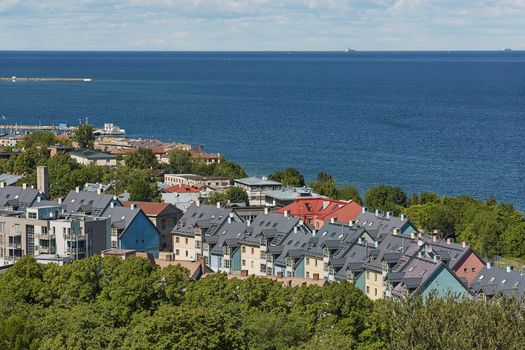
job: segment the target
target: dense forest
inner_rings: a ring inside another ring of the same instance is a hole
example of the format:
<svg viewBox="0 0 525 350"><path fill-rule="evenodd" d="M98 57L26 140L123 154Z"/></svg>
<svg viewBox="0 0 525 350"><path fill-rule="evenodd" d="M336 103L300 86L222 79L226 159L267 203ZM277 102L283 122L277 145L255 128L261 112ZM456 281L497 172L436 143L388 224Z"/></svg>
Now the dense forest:
<svg viewBox="0 0 525 350"><path fill-rule="evenodd" d="M9 269L0 274L0 349L278 349L522 349L525 336L525 310L521 302L497 299L488 302L461 300L414 300L404 303L389 301L372 302L358 289L346 282L323 286L283 287L280 283L264 278L251 277L245 280L229 279L223 274L211 274L198 281L188 279L188 271L178 266L172 266L162 269L139 257L125 259L93 257L62 266L37 264L32 257L26 256Z"/></svg>

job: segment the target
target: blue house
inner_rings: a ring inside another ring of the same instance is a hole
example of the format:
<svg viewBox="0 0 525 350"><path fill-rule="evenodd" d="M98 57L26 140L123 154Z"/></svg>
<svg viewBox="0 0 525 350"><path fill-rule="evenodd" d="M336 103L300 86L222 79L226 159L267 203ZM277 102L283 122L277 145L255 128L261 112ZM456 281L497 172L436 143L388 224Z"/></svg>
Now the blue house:
<svg viewBox="0 0 525 350"><path fill-rule="evenodd" d="M103 216L110 217L112 229L111 232L111 240L112 248L129 249L150 253L157 259L159 255L160 239L160 233L155 226L149 219L143 211L132 204L130 208L126 207L116 206L112 204L104 211Z"/></svg>

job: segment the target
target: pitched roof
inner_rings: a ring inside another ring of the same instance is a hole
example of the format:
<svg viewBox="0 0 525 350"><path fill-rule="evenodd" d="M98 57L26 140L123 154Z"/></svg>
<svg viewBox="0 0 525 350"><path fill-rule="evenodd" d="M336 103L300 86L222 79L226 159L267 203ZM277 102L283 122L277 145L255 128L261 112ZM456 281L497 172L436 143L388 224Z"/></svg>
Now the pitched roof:
<svg viewBox="0 0 525 350"><path fill-rule="evenodd" d="M172 205L171 205L167 203L149 202L144 202L136 201L132 202L128 201L125 201L121 203L125 207L131 207L132 204L134 204L143 211L146 215L151 216L157 216L167 209L172 208Z"/></svg>
<svg viewBox="0 0 525 350"><path fill-rule="evenodd" d="M352 201L351 202L334 200L329 198L315 198L311 197L309 198L299 198L295 200L295 202L276 211L278 213L283 213L288 210L293 216L301 217L313 217L325 221L331 218L337 218L337 222L348 222L355 219L359 214L363 208L357 203Z"/></svg>
<svg viewBox="0 0 525 350"><path fill-rule="evenodd" d="M174 233L183 234L192 236L194 233L195 226L199 221L199 226L204 227L203 222L208 221L207 229L205 234L213 234L225 223L232 212L232 208L218 208L214 205L199 204L193 203L186 211L172 231Z"/></svg>
<svg viewBox="0 0 525 350"><path fill-rule="evenodd" d="M408 218L403 220L399 217L382 213L377 213L365 211L358 214L355 220L357 224L365 228L372 230L378 230L379 234L388 233L386 234L392 233L395 228L400 229L408 223Z"/></svg>
<svg viewBox="0 0 525 350"><path fill-rule="evenodd" d="M5 186L4 188L0 188L0 209L6 206L16 206L15 209L23 211L24 210L31 205L36 202L38 196L45 200L47 197L36 189L19 187L15 186Z"/></svg>
<svg viewBox="0 0 525 350"><path fill-rule="evenodd" d="M105 209L109 207L112 201L116 206L121 206L121 203L112 196L105 194L98 194L95 192L81 191L77 192L71 190L63 201L62 205L67 213L77 213L82 205L91 205L93 209L93 216L100 216Z"/></svg>
<svg viewBox="0 0 525 350"><path fill-rule="evenodd" d="M478 293L482 292L486 295L490 297L494 296L499 293L509 297L515 296L518 297L525 297L525 274L517 271L498 268L493 266L488 267L486 265L478 274L470 285L473 290Z"/></svg>
<svg viewBox="0 0 525 350"><path fill-rule="evenodd" d="M85 158L90 160L107 159L114 159L118 158L114 155L97 151L85 149L78 149L70 152L70 154L78 157Z"/></svg>

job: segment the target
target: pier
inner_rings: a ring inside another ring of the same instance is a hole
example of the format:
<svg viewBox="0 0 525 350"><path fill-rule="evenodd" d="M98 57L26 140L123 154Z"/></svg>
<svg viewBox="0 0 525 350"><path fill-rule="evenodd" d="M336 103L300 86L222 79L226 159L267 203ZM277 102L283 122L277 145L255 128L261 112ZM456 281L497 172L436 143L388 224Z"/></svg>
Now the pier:
<svg viewBox="0 0 525 350"><path fill-rule="evenodd" d="M90 82L94 81L90 78L58 78L60 77L55 78L51 77L49 78L27 77L19 77L14 76L10 77L0 77L0 81L21 82Z"/></svg>
<svg viewBox="0 0 525 350"><path fill-rule="evenodd" d="M73 132L77 130L78 126L74 126L52 125L28 125L10 124L12 125L5 124L0 125L0 130L10 130L21 131L19 130L28 131L56 131L69 132Z"/></svg>

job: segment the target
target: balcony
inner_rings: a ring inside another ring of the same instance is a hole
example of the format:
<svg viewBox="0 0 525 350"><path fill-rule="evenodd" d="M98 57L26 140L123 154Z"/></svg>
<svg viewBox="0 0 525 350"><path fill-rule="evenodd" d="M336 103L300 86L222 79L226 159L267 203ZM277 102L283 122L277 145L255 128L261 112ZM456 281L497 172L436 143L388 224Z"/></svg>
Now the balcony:
<svg viewBox="0 0 525 350"><path fill-rule="evenodd" d="M9 242L8 247L11 249L21 249L21 243L10 243Z"/></svg>
<svg viewBox="0 0 525 350"><path fill-rule="evenodd" d="M65 240L75 241L80 240L85 240L85 238L86 238L84 234L65 234L63 235Z"/></svg>
<svg viewBox="0 0 525 350"><path fill-rule="evenodd" d="M37 233L37 238L41 240L48 240L55 239L55 235L54 234L46 233L39 233L38 235Z"/></svg>
<svg viewBox="0 0 525 350"><path fill-rule="evenodd" d="M9 232L8 231L7 236L15 237L19 237L21 236L21 232Z"/></svg>
<svg viewBox="0 0 525 350"><path fill-rule="evenodd" d="M66 254L71 255L80 254L84 254L85 252L85 248L66 248Z"/></svg>

